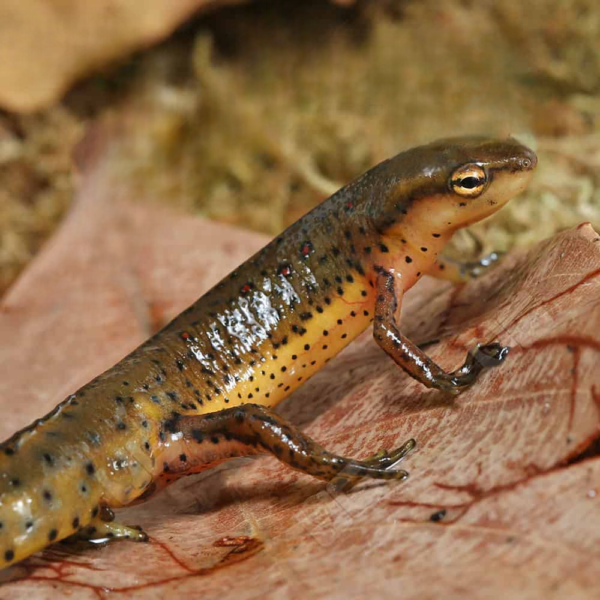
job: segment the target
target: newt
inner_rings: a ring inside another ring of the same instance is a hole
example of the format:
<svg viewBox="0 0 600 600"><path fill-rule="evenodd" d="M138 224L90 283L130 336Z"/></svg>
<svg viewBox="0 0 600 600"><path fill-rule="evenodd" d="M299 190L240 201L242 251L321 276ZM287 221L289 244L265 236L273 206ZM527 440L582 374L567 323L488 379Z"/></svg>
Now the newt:
<svg viewBox="0 0 600 600"><path fill-rule="evenodd" d="M74 535L89 539L148 539L144 531L116 523L111 509L145 499L180 476L196 473L231 457L269 452L293 468L327 481L336 477L404 480L408 474L395 466L416 444L411 439L392 452L381 452L363 461L330 453L271 410L373 323L373 338L401 368L427 387L454 394L470 386L486 368L500 364L509 350L496 342L476 346L457 370L447 372L400 332L398 321L403 294L425 274L460 282L480 274L496 260L491 254L475 266L445 259L441 252L455 231L493 214L526 187L538 160L533 152L514 139L467 137L442 140L406 151L374 167L317 206L226 277L181 314L117 364L75 392L46 415L0 444L0 567L9 566L55 542Z"/></svg>

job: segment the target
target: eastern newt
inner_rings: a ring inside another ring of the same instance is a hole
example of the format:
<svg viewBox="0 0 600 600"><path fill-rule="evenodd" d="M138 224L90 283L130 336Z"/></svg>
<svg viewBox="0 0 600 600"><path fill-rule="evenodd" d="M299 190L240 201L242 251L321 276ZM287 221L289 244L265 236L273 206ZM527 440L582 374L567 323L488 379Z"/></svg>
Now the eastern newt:
<svg viewBox="0 0 600 600"><path fill-rule="evenodd" d="M403 293L425 274L460 282L478 272L442 258L442 249L456 230L489 216L526 187L537 161L535 153L512 138L499 140L471 137L443 140L407 151L379 164L323 202L226 277L155 335L110 369L68 397L53 410L0 445L0 564L7 567L58 540L77 534L89 539L112 538L148 539L141 530L114 523L111 509L144 499L178 477L200 471L230 457L267 451L294 468L328 481L341 473L347 478L405 479L408 473L393 467L415 444L411 439L396 450L362 461L331 454L271 410L372 323L375 341L409 374L428 387L454 393L472 384L483 369L501 363L508 350L496 342L476 347L457 370L447 373L401 333L397 324ZM479 264L479 272L493 261L490 257Z"/></svg>

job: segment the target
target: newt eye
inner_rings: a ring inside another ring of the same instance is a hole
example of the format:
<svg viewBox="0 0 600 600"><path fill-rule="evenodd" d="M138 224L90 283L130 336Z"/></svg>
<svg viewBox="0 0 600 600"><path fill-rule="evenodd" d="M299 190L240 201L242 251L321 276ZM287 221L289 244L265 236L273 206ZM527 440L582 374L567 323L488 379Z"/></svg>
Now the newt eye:
<svg viewBox="0 0 600 600"><path fill-rule="evenodd" d="M470 198L474 198L480 195L486 187L487 177L485 170L477 164L470 164L460 167L455 170L450 179L450 187L454 192L463 197Z"/></svg>

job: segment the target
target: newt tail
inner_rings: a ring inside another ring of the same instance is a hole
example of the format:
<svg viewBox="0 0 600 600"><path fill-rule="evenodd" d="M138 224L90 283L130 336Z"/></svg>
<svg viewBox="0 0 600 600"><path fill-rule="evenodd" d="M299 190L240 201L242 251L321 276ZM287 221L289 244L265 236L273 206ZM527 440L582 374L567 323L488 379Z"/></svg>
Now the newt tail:
<svg viewBox="0 0 600 600"><path fill-rule="evenodd" d="M270 452L291 467L324 480L340 477L353 481L363 477L403 480L409 475L396 465L414 446L414 439L362 460L340 456L324 449L271 409L305 382L374 321L374 339L401 368L426 386L455 394L473 384L485 369L503 362L508 350L492 339L476 347L453 372L441 368L400 332L398 321L403 294L425 274L457 281L480 275L497 261L488 257L476 265L445 260L441 252L455 231L492 214L526 187L537 161L535 154L517 141L472 137L443 140L409 150L381 163L320 204L229 275L139 348L63 401L55 410L0 444L0 566L8 566L66 537L147 539L142 531L114 523L111 509L145 499L180 476L193 474L234 456Z"/></svg>

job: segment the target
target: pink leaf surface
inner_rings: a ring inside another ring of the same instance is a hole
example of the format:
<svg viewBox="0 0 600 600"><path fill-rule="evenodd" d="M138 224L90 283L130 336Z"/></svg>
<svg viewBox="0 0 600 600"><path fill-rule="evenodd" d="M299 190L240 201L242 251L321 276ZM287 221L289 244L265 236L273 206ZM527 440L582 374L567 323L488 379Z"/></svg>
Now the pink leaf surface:
<svg viewBox="0 0 600 600"><path fill-rule="evenodd" d="M75 550L58 545L4 572L0 598L47 598L68 594L83 598L130 597L162 598L167 594L194 594L205 598L316 597L486 598L507 596L523 598L591 598L600 596L600 460L597 442L600 436L600 238L587 224L560 234L525 253L510 255L492 274L461 288L426 279L408 294L403 309L404 330L416 341L436 341L426 350L445 367L456 367L474 342L498 340L512 348L505 365L484 375L473 388L454 399L428 390L404 375L365 334L279 408L329 449L361 458L415 436L419 447L405 462L412 476L405 483L362 483L346 495L285 467L270 457L236 460L201 475L181 480L147 503L121 511L120 520L141 524L151 536L150 544L121 543L99 549ZM266 242L261 236L127 202L128 189L114 177L108 146L83 172L76 207L48 246L0 304L0 396L4 410L0 431L4 438L49 410L63 397L118 360Z"/></svg>

